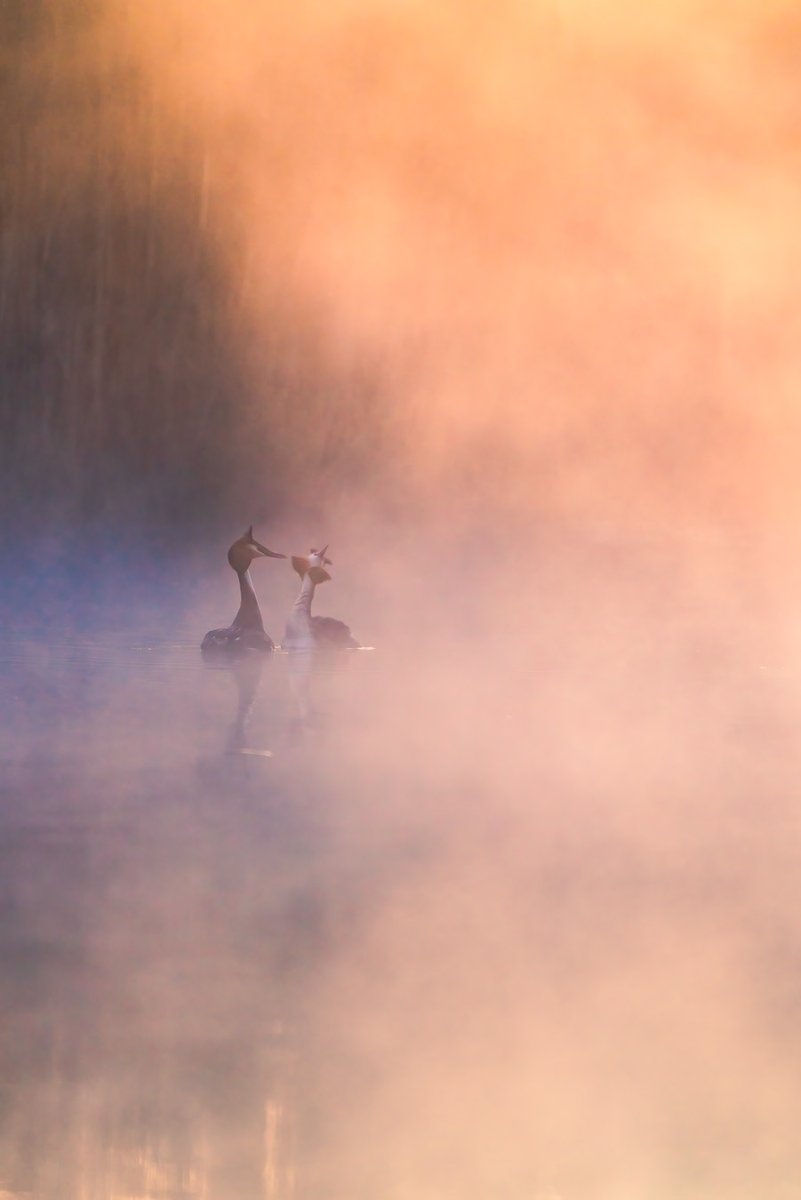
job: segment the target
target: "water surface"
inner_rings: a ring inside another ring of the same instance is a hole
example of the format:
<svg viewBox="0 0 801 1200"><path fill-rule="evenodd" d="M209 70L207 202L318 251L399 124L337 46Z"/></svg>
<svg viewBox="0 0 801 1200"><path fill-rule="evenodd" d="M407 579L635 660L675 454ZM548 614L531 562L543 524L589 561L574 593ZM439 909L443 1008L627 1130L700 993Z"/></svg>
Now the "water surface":
<svg viewBox="0 0 801 1200"><path fill-rule="evenodd" d="M788 1197L801 1194L797 1117L801 1104L798 759L788 682L727 649L679 700L665 650L589 646L556 648L544 637L534 658L444 645L411 661L407 647L346 654L304 666L282 654L235 668L203 664L193 630L149 630L146 619L124 631L53 639L16 626L0 640L0 962L0 1197L21 1200L619 1200L625 1197ZM651 686L634 700L623 682L647 661Z"/></svg>

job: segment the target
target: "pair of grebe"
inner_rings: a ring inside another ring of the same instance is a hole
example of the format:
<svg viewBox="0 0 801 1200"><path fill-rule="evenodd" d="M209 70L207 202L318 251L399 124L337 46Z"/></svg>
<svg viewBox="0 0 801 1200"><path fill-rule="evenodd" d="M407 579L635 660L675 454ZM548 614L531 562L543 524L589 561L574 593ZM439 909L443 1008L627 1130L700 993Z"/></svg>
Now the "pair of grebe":
<svg viewBox="0 0 801 1200"><path fill-rule="evenodd" d="M286 559L285 555L269 550L254 539L252 526L228 548L228 562L238 577L240 589L240 607L230 627L208 631L200 649L205 653L237 654L252 650L267 653L275 649L275 644L265 629L250 573L251 562L260 557ZM301 588L288 619L282 647L288 650L312 650L318 648L356 648L358 644L346 624L333 618L312 616L311 607L316 587L331 578L325 568L333 564L326 556L327 546L320 550L312 549L308 556L293 556L290 563L301 578Z"/></svg>

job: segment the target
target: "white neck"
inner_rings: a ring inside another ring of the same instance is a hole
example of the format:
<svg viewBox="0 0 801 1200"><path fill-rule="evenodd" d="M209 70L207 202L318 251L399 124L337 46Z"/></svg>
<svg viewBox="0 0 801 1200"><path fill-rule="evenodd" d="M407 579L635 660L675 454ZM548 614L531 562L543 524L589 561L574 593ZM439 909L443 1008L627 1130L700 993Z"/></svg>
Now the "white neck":
<svg viewBox="0 0 801 1200"><path fill-rule="evenodd" d="M294 603L288 619L284 640L285 646L297 648L307 648L313 646L314 640L312 630L311 607L316 585L306 574L303 579L300 591Z"/></svg>
<svg viewBox="0 0 801 1200"><path fill-rule="evenodd" d="M314 596L316 585L307 573L303 579L300 591L293 605L294 610L310 615L311 611L311 604Z"/></svg>

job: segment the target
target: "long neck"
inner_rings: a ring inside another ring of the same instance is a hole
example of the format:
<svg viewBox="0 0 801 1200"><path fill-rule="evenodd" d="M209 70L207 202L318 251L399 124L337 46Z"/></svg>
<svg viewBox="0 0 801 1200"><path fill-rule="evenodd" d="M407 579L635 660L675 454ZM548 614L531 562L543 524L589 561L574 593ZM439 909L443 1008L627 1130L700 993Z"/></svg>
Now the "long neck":
<svg viewBox="0 0 801 1200"><path fill-rule="evenodd" d="M260 610L248 569L243 571L237 571L240 587L241 600L239 609L233 623L234 628L254 629L263 631L264 627Z"/></svg>
<svg viewBox="0 0 801 1200"><path fill-rule="evenodd" d="M316 586L308 574L303 579L301 589L293 605L293 609L297 611L302 612L309 616L311 612L311 605Z"/></svg>

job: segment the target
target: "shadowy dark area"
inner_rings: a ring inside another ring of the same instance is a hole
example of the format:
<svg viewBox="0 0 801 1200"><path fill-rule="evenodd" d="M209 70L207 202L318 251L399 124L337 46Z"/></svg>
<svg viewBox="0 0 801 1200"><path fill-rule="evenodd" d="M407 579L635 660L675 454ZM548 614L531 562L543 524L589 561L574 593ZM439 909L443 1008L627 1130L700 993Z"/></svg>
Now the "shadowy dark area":
<svg viewBox="0 0 801 1200"><path fill-rule="evenodd" d="M371 394L370 377L338 381L316 366L314 351L302 326L288 327L280 312L257 332L233 280L243 268L235 221L222 252L214 226L224 224L206 180L208 150L187 118L181 123L108 18L108 4L0 2L0 369L0 498L6 515L0 539L16 556L31 544L70 540L72 552L134 526L162 544L181 543L190 535L277 512L288 484L298 487L299 477L355 458L333 424L324 441L304 435L303 410L319 407L322 395ZM242 367L248 356L259 358L259 386ZM285 419L273 418L277 404Z"/></svg>

